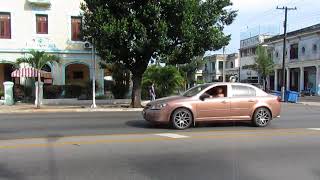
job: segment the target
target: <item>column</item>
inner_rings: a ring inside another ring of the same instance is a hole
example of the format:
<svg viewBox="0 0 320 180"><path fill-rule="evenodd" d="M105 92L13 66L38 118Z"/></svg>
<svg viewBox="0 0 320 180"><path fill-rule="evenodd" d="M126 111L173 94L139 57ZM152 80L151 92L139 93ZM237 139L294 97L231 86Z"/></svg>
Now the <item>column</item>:
<svg viewBox="0 0 320 180"><path fill-rule="evenodd" d="M316 67L316 95L318 95L319 97L320 93L320 68L318 64Z"/></svg>
<svg viewBox="0 0 320 180"><path fill-rule="evenodd" d="M278 69L275 69L274 82L274 90L277 91L278 91Z"/></svg>
<svg viewBox="0 0 320 180"><path fill-rule="evenodd" d="M35 91L36 95L35 93L36 99L35 100L35 104L37 107L37 102L38 102L37 100L38 98L41 100L39 101L41 106L42 103L43 97L43 84L45 83L41 82L40 81L40 86L38 89L38 82L35 82L36 92ZM39 92L39 97L38 96L38 90Z"/></svg>
<svg viewBox="0 0 320 180"><path fill-rule="evenodd" d="M12 105L14 104L13 93L13 87L14 83L12 82L6 82L2 83L4 84L4 94L5 98L4 103L6 105Z"/></svg>
<svg viewBox="0 0 320 180"><path fill-rule="evenodd" d="M300 67L300 81L299 86L300 88L299 87L300 92L304 90L304 67Z"/></svg>
<svg viewBox="0 0 320 180"><path fill-rule="evenodd" d="M290 77L291 79L290 74L290 68L286 68L286 72L287 70L286 75L286 79L285 77L286 81L286 89L289 90L290 90Z"/></svg>

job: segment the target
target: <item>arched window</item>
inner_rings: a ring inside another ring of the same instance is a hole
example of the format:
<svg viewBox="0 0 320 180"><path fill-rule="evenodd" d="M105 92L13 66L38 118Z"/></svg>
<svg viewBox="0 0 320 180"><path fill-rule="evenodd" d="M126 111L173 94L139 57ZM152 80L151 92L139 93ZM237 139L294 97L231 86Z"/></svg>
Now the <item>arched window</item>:
<svg viewBox="0 0 320 180"><path fill-rule="evenodd" d="M41 70L48 72L51 72L51 67L50 66L46 64L46 65L43 66Z"/></svg>

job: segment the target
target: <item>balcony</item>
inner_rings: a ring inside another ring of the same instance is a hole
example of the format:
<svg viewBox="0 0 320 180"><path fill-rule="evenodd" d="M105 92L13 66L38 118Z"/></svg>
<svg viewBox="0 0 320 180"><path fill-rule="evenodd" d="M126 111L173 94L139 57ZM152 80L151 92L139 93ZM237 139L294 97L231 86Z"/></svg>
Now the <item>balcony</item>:
<svg viewBox="0 0 320 180"><path fill-rule="evenodd" d="M26 1L33 5L44 7L49 7L51 5L51 1L49 0L28 0Z"/></svg>

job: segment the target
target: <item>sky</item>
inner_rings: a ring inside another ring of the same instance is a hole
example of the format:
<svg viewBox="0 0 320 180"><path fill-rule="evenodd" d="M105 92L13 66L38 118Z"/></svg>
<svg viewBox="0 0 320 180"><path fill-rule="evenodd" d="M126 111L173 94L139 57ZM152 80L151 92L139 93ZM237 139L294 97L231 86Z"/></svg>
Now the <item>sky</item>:
<svg viewBox="0 0 320 180"><path fill-rule="evenodd" d="M276 8L277 6L281 7L285 6L292 7L297 7L297 11L288 11L288 32L310 26L315 24L320 23L320 0L231 0L234 6L228 7L238 11L238 15L233 23L224 30L226 34L231 34L231 39L230 43L226 48L226 53L233 53L237 52L240 47L240 37L248 37L249 33L243 33L246 32L253 32L252 30L258 31L260 25L260 30L267 26L272 27L273 33L283 33L284 10L277 10ZM222 53L221 49L220 51L210 52L206 53L208 54Z"/></svg>

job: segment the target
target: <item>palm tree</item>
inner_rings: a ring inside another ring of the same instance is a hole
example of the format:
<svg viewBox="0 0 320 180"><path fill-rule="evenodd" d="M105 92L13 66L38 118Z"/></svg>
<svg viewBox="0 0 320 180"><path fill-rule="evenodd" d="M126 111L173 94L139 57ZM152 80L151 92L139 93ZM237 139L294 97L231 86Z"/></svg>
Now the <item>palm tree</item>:
<svg viewBox="0 0 320 180"><path fill-rule="evenodd" d="M58 63L60 62L60 58L57 56L48 54L45 52L44 51L30 50L29 54L31 55L28 57L18 58L16 62L16 64L20 65L20 64L24 63L29 64L29 65L37 70L38 70L38 77L37 82L38 80L38 86L36 92L37 92L36 97L37 95L37 108L40 108L39 89L41 80L41 76L40 72L43 67L47 64L52 62L56 62Z"/></svg>

